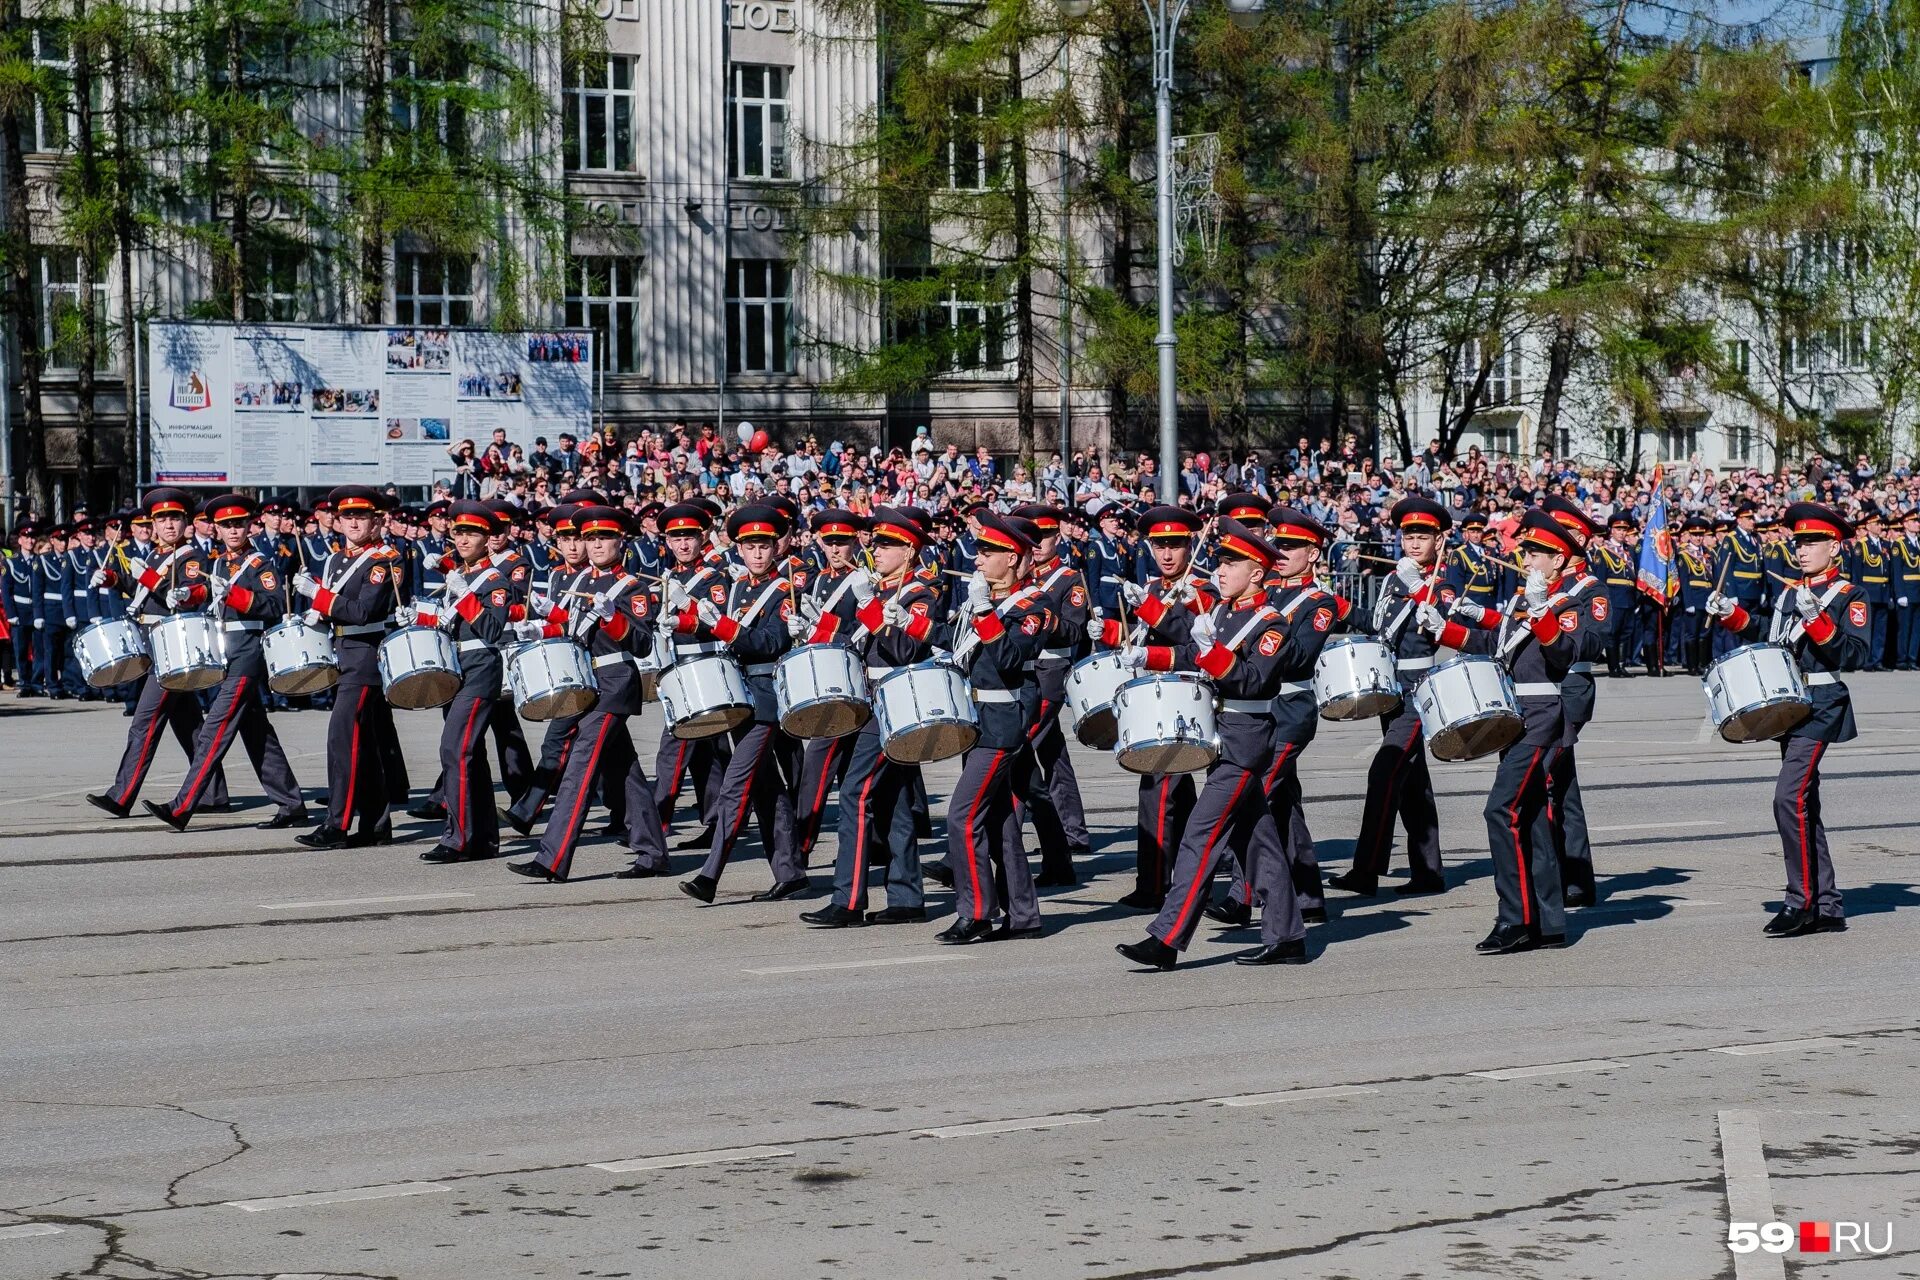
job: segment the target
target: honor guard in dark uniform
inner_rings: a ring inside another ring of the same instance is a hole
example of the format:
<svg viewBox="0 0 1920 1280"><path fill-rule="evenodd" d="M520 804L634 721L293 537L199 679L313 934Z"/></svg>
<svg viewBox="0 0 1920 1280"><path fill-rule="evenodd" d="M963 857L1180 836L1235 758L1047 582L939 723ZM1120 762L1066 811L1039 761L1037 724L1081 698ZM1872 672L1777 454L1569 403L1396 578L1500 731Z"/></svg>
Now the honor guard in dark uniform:
<svg viewBox="0 0 1920 1280"><path fill-rule="evenodd" d="M568 635L585 646L599 682L600 698L579 718L577 750L569 751L537 858L508 865L516 874L565 882L596 784L607 794L624 790L625 829L620 833L635 862L617 874L619 878L646 878L667 873L668 855L650 781L640 767L627 722L643 708L642 671L653 669L656 653L655 632L663 603L658 594L623 568L625 541L634 526L624 513L606 506L583 506L567 512L588 555L589 567L547 617L526 624L545 636Z"/></svg>
<svg viewBox="0 0 1920 1280"><path fill-rule="evenodd" d="M430 504L423 512L428 530L412 543L413 560L410 583L414 600L429 600L437 596L443 588L445 571L444 562L451 549L447 538L449 501L443 500Z"/></svg>
<svg viewBox="0 0 1920 1280"><path fill-rule="evenodd" d="M77 621L72 594L73 584L66 553L68 531L65 525L55 524L47 527L44 538L36 545L35 568L35 590L40 601L43 624L40 631L38 680L52 699L77 698L79 691L74 685L77 672L68 673L68 656L71 637Z"/></svg>
<svg viewBox="0 0 1920 1280"><path fill-rule="evenodd" d="M1861 591L1869 607L1869 655L1863 669L1870 670L1889 669L1892 664L1887 660L1889 628L1888 619L1892 606L1892 568L1884 535L1884 522L1878 508L1870 504L1863 510L1860 530L1850 547L1851 563L1842 562L1842 571Z"/></svg>
<svg viewBox="0 0 1920 1280"><path fill-rule="evenodd" d="M1911 671L1920 666L1920 510L1910 510L1902 515L1902 534L1892 541L1889 556L1893 572L1893 586L1897 641L1897 669Z"/></svg>
<svg viewBox="0 0 1920 1280"><path fill-rule="evenodd" d="M716 642L741 663L754 704L754 718L731 732L733 751L720 786L713 844L701 872L679 886L686 895L709 904L750 812L758 809L763 842L772 865L773 886L754 897L759 901L784 900L805 891L809 884L795 847L792 793L780 774L782 730L777 722L773 684L776 664L793 643L786 623L794 612L790 579L777 571L778 543L792 530L786 515L776 507L754 503L737 508L727 522L728 537L741 554L745 575L729 581L722 604L709 595L668 589L676 634L697 642Z"/></svg>
<svg viewBox="0 0 1920 1280"><path fill-rule="evenodd" d="M919 766L893 762L882 751L878 719L870 719L850 740L851 756L842 782L833 897L826 907L800 915L803 922L823 929L925 921L924 888L911 801ZM919 552L929 540L925 528L897 510L877 509L869 523L875 580L871 596L857 608L853 645L861 648L869 679L876 681L901 668L928 660L933 654L941 587L915 570ZM883 910L867 913L870 842L877 838L885 841L887 904Z"/></svg>
<svg viewBox="0 0 1920 1280"><path fill-rule="evenodd" d="M1223 516L1217 521L1215 582L1222 598L1214 610L1194 617L1187 643L1123 650L1123 663L1138 670L1195 670L1207 675L1220 695L1218 733L1222 754L1209 770L1179 844L1171 889L1145 940L1115 948L1128 959L1143 966L1171 970L1198 927L1217 863L1227 850L1251 864L1244 878L1264 900L1261 949L1235 958L1246 964L1299 964L1308 961L1305 933L1276 815L1263 784L1276 757L1290 754L1276 727L1289 678L1304 662L1308 671L1333 620L1333 609L1322 592L1284 619L1265 586L1266 574L1280 565L1299 573L1310 566L1319 543L1296 537L1296 550L1285 553L1238 520ZM1292 533L1306 534L1307 526L1291 526Z"/></svg>
<svg viewBox="0 0 1920 1280"><path fill-rule="evenodd" d="M81 514L70 525L71 538L66 552L67 570L73 608L73 622L70 629L73 636L103 615L93 577L104 564L92 519ZM70 637L66 662L68 684L84 702L97 700L103 695L88 684L80 666L77 648Z"/></svg>
<svg viewBox="0 0 1920 1280"><path fill-rule="evenodd" d="M1757 534L1756 510L1751 503L1743 503L1736 509L1735 526L1720 540L1715 559L1715 580L1718 592L1727 595L1751 614L1759 612L1765 593L1765 583L1762 550ZM1724 626L1713 630L1711 657L1716 660L1740 644Z"/></svg>
<svg viewBox="0 0 1920 1280"><path fill-rule="evenodd" d="M1582 627L1579 649L1562 682L1563 736L1548 765L1549 802L1545 814L1543 840L1551 839L1561 873L1564 906L1573 907L1591 906L1598 899L1590 841L1578 775L1577 746L1580 733L1596 714L1597 694L1593 667L1606 656L1613 605L1601 581L1590 572L1584 553L1601 532L1597 522L1579 504L1562 495L1549 494L1540 507L1566 531L1577 552L1563 570L1563 591L1571 605L1587 605L1594 597L1605 597L1602 625Z"/></svg>
<svg viewBox="0 0 1920 1280"><path fill-rule="evenodd" d="M161 488L149 492L143 507L154 528L153 560L131 559L123 569L105 571L104 581L119 586L124 580L132 591L127 616L145 629L175 614L203 609L211 599L211 558L185 537L193 499L179 489ZM110 791L85 796L88 802L115 817L126 817L151 765L163 721L191 761L203 719L200 703L192 692L166 690L151 671L143 680L128 733L128 741ZM224 774L216 763L202 793L204 806L224 809L228 803Z"/></svg>
<svg viewBox="0 0 1920 1280"><path fill-rule="evenodd" d="M823 567L810 576L805 594L798 597L799 609L787 623L796 644L844 643L860 629L859 610L876 596L870 573L855 560L860 534L867 529L866 519L848 510L835 508L819 512L810 523L815 546L821 553ZM856 742L853 734L835 738L815 738L804 741L795 812L797 855L802 866L810 866L812 848L817 841L829 792L840 783L848 768Z"/></svg>
<svg viewBox="0 0 1920 1280"><path fill-rule="evenodd" d="M208 579L210 611L222 629L227 666L196 738L192 761L180 788L169 805L144 802L148 812L177 831L184 831L236 737L242 742L264 792L276 807L275 816L258 826L270 831L308 825L302 792L270 720L262 696L268 679L261 634L285 617L289 584L281 577L276 562L253 547L245 532L258 513L254 501L232 492L211 499L201 510L215 529L222 546L212 560Z"/></svg>
<svg viewBox="0 0 1920 1280"><path fill-rule="evenodd" d="M1189 509L1160 505L1139 517L1139 529L1155 560L1155 578L1143 587L1128 580L1114 587L1115 598L1126 605L1137 621L1130 627L1119 613L1107 617L1098 609L1088 620L1089 635L1102 645L1119 649L1135 642L1129 631L1142 631L1138 644L1173 648L1190 642L1192 622L1199 614L1211 612L1217 602L1208 584L1194 572L1193 554L1203 521ZM1175 853L1196 801L1197 789L1191 773L1143 774L1138 784L1136 873L1134 890L1119 900L1122 905L1159 913L1172 882Z"/></svg>
<svg viewBox="0 0 1920 1280"><path fill-rule="evenodd" d="M1510 671L1525 731L1519 741L1503 750L1484 810L1499 903L1496 925L1475 949L1483 954L1501 954L1564 945L1564 908L1559 863L1542 817L1549 802L1548 765L1566 734L1562 682L1583 649L1582 632L1605 625L1608 606L1603 593L1585 591L1579 600L1569 597L1566 570L1579 551L1575 535L1553 515L1537 509L1526 512L1518 527L1519 545L1528 574L1522 589L1501 608L1472 626L1450 619L1435 606L1421 606L1419 625L1443 647L1493 656Z"/></svg>
<svg viewBox="0 0 1920 1280"><path fill-rule="evenodd" d="M1109 618L1119 611L1122 585L1136 582L1134 562L1120 534L1124 513L1117 503L1098 501L1089 511L1097 520L1098 526L1088 539L1089 563L1086 570L1087 584L1095 608Z"/></svg>
<svg viewBox="0 0 1920 1280"><path fill-rule="evenodd" d="M1609 600L1607 627L1606 661L1608 674L1613 677L1631 677L1626 667L1634 656L1631 650L1637 592L1637 570L1628 553L1625 539L1635 526L1630 516L1616 515L1608 522L1609 540L1591 542L1585 549L1587 557Z"/></svg>
<svg viewBox="0 0 1920 1280"><path fill-rule="evenodd" d="M488 542L489 561L503 576L511 605L526 606L537 572L531 556L532 543L514 536L531 526L527 512L502 499L487 503L499 530ZM501 781L510 799L516 802L527 790L535 763L510 693L503 685L498 692L495 708L487 724L494 742Z"/></svg>
<svg viewBox="0 0 1920 1280"><path fill-rule="evenodd" d="M1045 595L1054 627L1035 663L1040 702L1030 739L1036 767L1022 776L1027 785L1017 797L1033 822L1043 858L1036 884L1042 888L1077 884L1074 858L1087 855L1091 846L1078 782L1060 720L1065 707L1066 685L1072 666L1086 652L1086 623L1091 603L1083 574L1059 556L1063 511L1045 504L1032 504L1019 508L1014 515L1033 524L1038 531L1031 577Z"/></svg>
<svg viewBox="0 0 1920 1280"><path fill-rule="evenodd" d="M1457 599L1465 599L1489 608L1493 607L1507 594L1503 587L1503 569L1493 558L1484 544L1487 519L1484 513L1469 510L1460 520L1461 543L1448 554L1446 565L1446 583Z"/></svg>
<svg viewBox="0 0 1920 1280"><path fill-rule="evenodd" d="M1678 570L1680 586L1680 606L1674 615L1674 625L1680 639L1679 659L1689 674L1697 676L1704 673L1708 661L1709 639L1707 628L1710 620L1705 610L1707 598L1713 591L1713 560L1707 544L1712 532L1711 523L1699 517L1689 517L1682 525L1682 543L1678 551Z"/></svg>
<svg viewBox="0 0 1920 1280"><path fill-rule="evenodd" d="M676 737L664 723L656 755L655 802L664 829L670 829L679 791L690 775L705 833L696 840L701 845L709 844L715 826L720 785L732 749L727 734L687 741ZM722 608L726 605L730 578L723 555L708 548L715 518L703 504L683 503L666 508L660 521L671 561L664 576L694 598L706 597ZM725 649L719 640L680 634L665 620L670 664Z"/></svg>
<svg viewBox="0 0 1920 1280"><path fill-rule="evenodd" d="M1384 736L1370 766L1360 831L1350 871L1329 881L1334 887L1363 896L1373 896L1390 862L1396 816L1406 828L1410 879L1394 891L1403 895L1445 892L1436 804L1415 693L1437 661L1437 650L1432 638L1415 625L1419 605L1431 604L1445 611L1454 606L1454 589L1441 576L1450 512L1435 502L1414 495L1398 502L1388 517L1400 535L1402 555L1393 573L1385 579L1368 630L1393 652L1403 700L1396 711L1381 717ZM1471 610L1484 607L1465 601Z"/></svg>
<svg viewBox="0 0 1920 1280"><path fill-rule="evenodd" d="M1774 793L1774 814L1783 845L1787 884L1783 908L1763 929L1769 937L1792 937L1845 930L1844 905L1836 883L1822 820L1820 766L1830 746L1855 739L1857 730L1844 673L1864 669L1870 658L1871 608L1861 588L1842 577L1837 553L1855 531L1841 515L1820 503L1794 503L1784 517L1794 542L1800 577L1780 591L1770 628L1728 594L1716 592L1708 608L1724 629L1744 644L1764 640L1788 648L1800 667L1813 708L1812 714L1780 738L1782 762Z"/></svg>
<svg viewBox="0 0 1920 1280"><path fill-rule="evenodd" d="M389 775L381 736L393 724L378 668L378 646L394 625L402 568L398 554L379 537L379 519L385 500L371 487L350 485L335 489L327 496L343 545L320 562L317 575L311 567L296 576L296 593L309 603L307 622L315 626L331 626L341 675L329 719L327 740L328 814L325 823L296 841L313 849L360 847L391 842Z"/></svg>
<svg viewBox="0 0 1920 1280"><path fill-rule="evenodd" d="M4 561L4 581L0 580L20 697L33 697L42 695L34 660L35 623L41 618L35 593L33 563L34 525L24 521L15 528L15 547L7 552Z"/></svg>

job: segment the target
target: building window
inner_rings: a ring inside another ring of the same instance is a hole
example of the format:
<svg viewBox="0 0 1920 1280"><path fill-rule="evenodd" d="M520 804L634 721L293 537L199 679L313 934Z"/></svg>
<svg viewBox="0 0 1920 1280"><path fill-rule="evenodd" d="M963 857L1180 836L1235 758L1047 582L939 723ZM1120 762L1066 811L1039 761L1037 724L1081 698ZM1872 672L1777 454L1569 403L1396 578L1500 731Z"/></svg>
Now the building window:
<svg viewBox="0 0 1920 1280"><path fill-rule="evenodd" d="M255 243L248 246L246 270L245 318L252 321L297 322L305 319L307 252L301 247Z"/></svg>
<svg viewBox="0 0 1920 1280"><path fill-rule="evenodd" d="M784 180L790 177L788 146L789 94L790 71L783 67L737 64L732 67L732 126L730 140L730 175L736 179Z"/></svg>
<svg viewBox="0 0 1920 1280"><path fill-rule="evenodd" d="M987 288L973 289L956 286L941 300L941 320L947 333L947 346L942 372L953 374L995 375L1011 372L1016 361L1016 324L1010 298L994 296Z"/></svg>
<svg viewBox="0 0 1920 1280"><path fill-rule="evenodd" d="M1571 459L1573 455L1573 440L1572 429L1565 427L1557 427L1556 432L1557 450L1556 457L1562 460Z"/></svg>
<svg viewBox="0 0 1920 1280"><path fill-rule="evenodd" d="M1609 427L1604 430L1608 459L1617 463L1629 462L1630 443L1628 429L1617 427Z"/></svg>
<svg viewBox="0 0 1920 1280"><path fill-rule="evenodd" d="M962 94L955 102L950 118L946 151L948 189L959 191L983 191L989 189L1000 177L999 149L990 141L985 128L991 97L985 93Z"/></svg>
<svg viewBox="0 0 1920 1280"><path fill-rule="evenodd" d="M1728 369L1734 374L1744 379L1749 376L1751 355L1749 341L1743 340L1728 340L1724 345Z"/></svg>
<svg viewBox="0 0 1920 1280"><path fill-rule="evenodd" d="M1517 425L1500 426L1489 425L1482 428L1486 439L1488 452L1497 460L1510 460L1519 454L1519 433Z"/></svg>
<svg viewBox="0 0 1920 1280"><path fill-rule="evenodd" d="M401 144L411 146L416 157L429 157L438 151L455 156L466 155L468 137L466 109L461 99L467 89L465 61L456 54L432 59L407 51L394 54L392 71L391 116Z"/></svg>
<svg viewBox="0 0 1920 1280"><path fill-rule="evenodd" d="M27 152L54 152L66 150L76 125L70 108L72 68L71 47L64 25L47 24L31 27L28 50L36 84L31 107L21 122L21 147Z"/></svg>
<svg viewBox="0 0 1920 1280"><path fill-rule="evenodd" d="M585 58L571 70L567 92L567 117L565 133L565 166L570 172L636 172L635 122L638 109L638 95L634 85L635 58L622 56Z"/></svg>
<svg viewBox="0 0 1920 1280"><path fill-rule="evenodd" d="M1723 430L1726 446L1727 459L1732 462L1751 463L1753 456L1754 431L1751 425L1727 425Z"/></svg>
<svg viewBox="0 0 1920 1280"><path fill-rule="evenodd" d="M1698 429L1693 426L1667 426L1658 431L1660 460L1669 463L1683 463L1689 461L1698 450Z"/></svg>
<svg viewBox="0 0 1920 1280"><path fill-rule="evenodd" d="M729 373L792 373L790 362L791 288L791 264L774 260L730 260L727 285L727 352Z"/></svg>
<svg viewBox="0 0 1920 1280"><path fill-rule="evenodd" d="M1477 339L1469 339L1461 344L1456 380L1463 397L1479 378L1482 365L1487 367L1486 383L1479 403L1483 406L1496 406L1510 404L1522 396L1522 359L1518 341L1500 341L1489 354L1486 344Z"/></svg>
<svg viewBox="0 0 1920 1280"><path fill-rule="evenodd" d="M567 326L574 328L591 328L595 334L602 366L611 373L640 373L639 286L645 260L637 257L586 255L570 258L565 304Z"/></svg>
<svg viewBox="0 0 1920 1280"><path fill-rule="evenodd" d="M1785 349L1783 353L1785 369L1791 373L1806 373L1811 365L1810 341L1806 333L1796 330L1789 330L1784 336Z"/></svg>
<svg viewBox="0 0 1920 1280"><path fill-rule="evenodd" d="M1871 321L1864 319L1854 319L1829 328L1827 335L1826 362L1830 368L1848 371L1862 371L1872 368L1877 358L1877 338Z"/></svg>
<svg viewBox="0 0 1920 1280"><path fill-rule="evenodd" d="M396 256L395 291L395 323L403 325L441 326L463 326L473 322L472 262L465 257L419 253L401 253Z"/></svg>
<svg viewBox="0 0 1920 1280"><path fill-rule="evenodd" d="M78 371L85 319L81 307L80 260L77 250L51 249L34 253L31 268L38 286L40 336L45 368L51 371ZM108 298L106 281L98 280L92 285L96 372L112 369L112 345L107 327Z"/></svg>

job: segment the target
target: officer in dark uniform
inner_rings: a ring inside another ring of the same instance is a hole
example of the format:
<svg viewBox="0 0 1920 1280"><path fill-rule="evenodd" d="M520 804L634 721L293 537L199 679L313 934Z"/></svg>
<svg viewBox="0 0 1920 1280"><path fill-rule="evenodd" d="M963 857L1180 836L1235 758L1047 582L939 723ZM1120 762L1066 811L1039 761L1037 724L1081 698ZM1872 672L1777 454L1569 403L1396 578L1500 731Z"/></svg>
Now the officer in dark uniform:
<svg viewBox="0 0 1920 1280"><path fill-rule="evenodd" d="M1090 600L1084 575L1059 556L1062 510L1042 504L1029 504L1012 514L1033 524L1039 532L1032 565L1032 577L1044 594L1054 627L1035 663L1041 703L1030 735L1035 767L1024 776L1027 786L1017 796L1032 819L1042 852L1041 869L1035 883L1040 887L1068 886L1079 882L1073 859L1087 855L1090 845L1079 786L1060 720L1065 707L1066 683L1074 663L1084 654Z"/></svg>
<svg viewBox="0 0 1920 1280"><path fill-rule="evenodd" d="M80 515L71 523L71 539L66 554L73 612L66 663L67 683L82 701L98 701L103 694L89 685L80 667L78 650L72 639L91 623L104 616L93 578L105 561L97 541L96 527L90 517Z"/></svg>
<svg viewBox="0 0 1920 1280"><path fill-rule="evenodd" d="M1892 585L1892 569L1884 536L1884 521L1878 508L1870 504L1863 511L1860 531L1850 547L1850 563L1843 557L1842 572L1860 588L1869 607L1869 655L1864 670L1888 670L1892 664L1887 660L1888 620L1893 600Z"/></svg>
<svg viewBox="0 0 1920 1280"><path fill-rule="evenodd" d="M143 802L148 812L177 831L184 831L237 736L242 742L264 792L277 808L274 817L258 825L261 829L280 830L309 823L300 787L266 711L263 696L268 675L260 636L284 617L286 585L275 563L252 546L245 532L258 513L254 500L231 492L211 499L201 509L222 543L210 566L208 603L223 632L227 666L197 736L188 773L170 804Z"/></svg>
<svg viewBox="0 0 1920 1280"><path fill-rule="evenodd" d="M1715 581L1719 592L1728 596L1750 613L1758 612L1765 594L1765 567L1762 560L1762 548L1758 539L1756 510L1753 504L1742 502L1736 510L1735 525L1720 541L1715 558ZM1740 645L1725 627L1714 628L1711 657L1717 659Z"/></svg>
<svg viewBox="0 0 1920 1280"><path fill-rule="evenodd" d="M37 634L35 624L40 618L33 565L35 529L31 522L23 521L15 529L15 547L6 553L4 581L0 581L0 593L3 597L20 697L40 697L44 690L39 686L34 651Z"/></svg>
<svg viewBox="0 0 1920 1280"><path fill-rule="evenodd" d="M1633 660L1636 639L1637 567L1628 543L1637 526L1630 515L1616 514L1609 522L1610 540L1588 544L1586 553L1608 597L1610 611L1606 659L1609 676L1630 677L1627 665Z"/></svg>
<svg viewBox="0 0 1920 1280"><path fill-rule="evenodd" d="M63 524L47 526L44 537L36 543L35 570L35 590L40 602L42 625L40 629L37 678L50 698L62 700L79 695L67 670L69 642L76 622L72 592L73 584L66 551L68 529Z"/></svg>
<svg viewBox="0 0 1920 1280"><path fill-rule="evenodd" d="M1844 673L1861 670L1870 663L1871 607L1860 587L1841 575L1838 552L1855 531L1839 513L1816 502L1789 505L1785 518L1794 541L1799 579L1781 589L1770 629L1729 595L1716 592L1708 609L1741 644L1765 640L1789 648L1802 671L1814 713L1781 737L1782 764L1774 794L1774 816L1782 840L1787 882L1784 906L1763 930L1770 938L1845 931L1844 904L1836 883L1821 815L1820 765L1830 746L1855 739L1857 730Z"/></svg>
<svg viewBox="0 0 1920 1280"><path fill-rule="evenodd" d="M1902 517L1903 533L1891 542L1889 557L1891 563L1897 639L1897 669L1911 671L1920 666L1920 509L1906 511Z"/></svg>
<svg viewBox="0 0 1920 1280"><path fill-rule="evenodd" d="M1678 568L1680 588L1680 607L1674 615L1675 630L1679 637L1679 659L1690 675L1703 675L1708 659L1709 639L1707 629L1709 618L1705 611L1706 600L1713 590L1713 562L1707 545L1712 529L1711 523L1697 516L1688 518L1682 526L1682 544L1678 552Z"/></svg>
<svg viewBox="0 0 1920 1280"><path fill-rule="evenodd" d="M1089 564L1086 569L1087 584L1095 608L1108 617L1114 616L1119 609L1121 584L1136 582L1134 560L1123 534L1124 511L1117 502L1099 501L1089 509L1098 522L1088 541Z"/></svg>

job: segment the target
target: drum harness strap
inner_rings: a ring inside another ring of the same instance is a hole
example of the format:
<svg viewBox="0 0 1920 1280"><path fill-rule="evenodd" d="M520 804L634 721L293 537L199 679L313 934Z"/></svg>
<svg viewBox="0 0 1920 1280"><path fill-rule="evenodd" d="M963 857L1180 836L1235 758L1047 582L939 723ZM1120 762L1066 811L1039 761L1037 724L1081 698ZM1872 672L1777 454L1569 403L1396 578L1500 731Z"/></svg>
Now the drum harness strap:
<svg viewBox="0 0 1920 1280"><path fill-rule="evenodd" d="M1776 608L1770 632L1770 642L1792 648L1804 636L1805 624L1796 610ZM1819 599L1820 608L1824 611L1843 593L1847 581L1838 578ZM1830 672L1804 672L1803 683L1809 686L1838 683L1837 674Z"/></svg>
<svg viewBox="0 0 1920 1280"><path fill-rule="evenodd" d="M1241 643L1271 620L1278 618L1290 621L1290 612L1305 598L1313 594L1314 588L1306 588L1299 593L1281 610L1265 604L1255 609L1252 615L1233 636L1225 641L1223 647L1237 654ZM1221 699L1220 706L1222 710L1244 714L1273 715L1275 699ZM1311 685L1294 682L1280 684L1276 697L1311 691Z"/></svg>
<svg viewBox="0 0 1920 1280"><path fill-rule="evenodd" d="M239 619L223 622L223 629L229 632L253 632L262 631L266 624L262 621ZM261 555L256 551L250 552L233 574L224 581L229 583L243 576L262 560ZM213 609L217 616L224 616L224 593L213 600Z"/></svg>
<svg viewBox="0 0 1920 1280"><path fill-rule="evenodd" d="M498 576L499 571L496 565L489 561L477 576L469 580L467 594L472 595L478 594L482 587L491 577ZM456 649L460 652L474 652L493 648L487 640L476 638L456 642ZM454 602L443 586L443 598L450 609Z"/></svg>
<svg viewBox="0 0 1920 1280"><path fill-rule="evenodd" d="M184 552L197 549L195 544L189 540L177 546L156 566L152 566L155 573L164 578L169 573L174 562ZM150 597L151 593L146 587L142 586L137 588L128 605L127 612L129 616L137 615L143 603ZM147 619L149 625L159 619ZM134 617L136 622L144 620Z"/></svg>
<svg viewBox="0 0 1920 1280"><path fill-rule="evenodd" d="M741 630L747 629L766 607L769 601L787 589L787 579L777 575L771 580L745 613L736 621ZM773 663L744 665L744 673L750 676L771 676L778 664Z"/></svg>
<svg viewBox="0 0 1920 1280"><path fill-rule="evenodd" d="M603 669L629 662L639 668L640 656L624 649L591 657L591 666L596 669ZM606 593L609 606L613 605L630 586L637 585L639 580L619 570L619 576ZM574 580L573 589L577 590L580 582L590 573L591 569L585 570Z"/></svg>
<svg viewBox="0 0 1920 1280"><path fill-rule="evenodd" d="M1009 609L1020 606L1042 594L1043 588L1037 583L1029 583L1025 588L1012 592L992 610L995 616L1003 619ZM975 703L1010 703L1018 700L1018 692L1009 690L981 690L976 688L972 690ZM977 647L977 632L969 619L967 636L956 644L953 652L955 663L963 663ZM1030 662L1022 664L1022 671L1033 671L1035 663ZM969 646L969 641L976 641L973 645Z"/></svg>
<svg viewBox="0 0 1920 1280"><path fill-rule="evenodd" d="M371 563L374 552L385 544L373 543L351 558L334 580L325 584L328 590L337 596L362 567ZM333 627L336 636L357 636L382 634L389 630L385 622Z"/></svg>
<svg viewBox="0 0 1920 1280"><path fill-rule="evenodd" d="M1073 646L1071 644L1061 647L1051 647L1044 650L1037 661L1047 661L1068 662L1072 661ZM1037 587L1039 591L1050 594L1054 586L1067 574L1073 571L1073 566L1063 562Z"/></svg>

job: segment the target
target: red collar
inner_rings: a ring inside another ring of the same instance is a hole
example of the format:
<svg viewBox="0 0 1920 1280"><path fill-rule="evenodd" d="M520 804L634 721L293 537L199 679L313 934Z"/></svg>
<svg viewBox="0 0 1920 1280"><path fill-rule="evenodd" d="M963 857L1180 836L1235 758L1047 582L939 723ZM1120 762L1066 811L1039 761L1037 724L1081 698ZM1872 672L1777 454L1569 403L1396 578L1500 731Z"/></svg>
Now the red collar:
<svg viewBox="0 0 1920 1280"><path fill-rule="evenodd" d="M1803 578L1803 585L1810 587L1826 585L1840 577L1840 569L1838 564L1830 564L1828 568L1818 576Z"/></svg>

